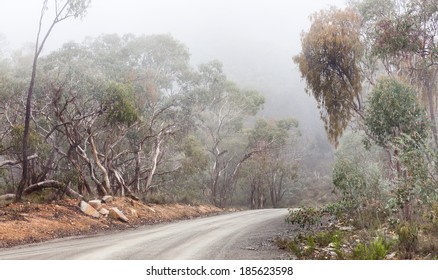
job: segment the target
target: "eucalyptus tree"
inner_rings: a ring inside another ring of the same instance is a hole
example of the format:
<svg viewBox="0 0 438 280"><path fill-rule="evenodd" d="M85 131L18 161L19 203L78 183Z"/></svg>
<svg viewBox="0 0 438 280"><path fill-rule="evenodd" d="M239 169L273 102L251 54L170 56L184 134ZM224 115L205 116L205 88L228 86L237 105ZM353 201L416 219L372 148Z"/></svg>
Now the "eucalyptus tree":
<svg viewBox="0 0 438 280"><path fill-rule="evenodd" d="M23 121L25 113L23 104L22 93L25 92L29 80L28 78L32 64L32 56L24 50L17 50L9 55L1 58L0 75L0 92L1 96L0 109L0 120L1 142L0 156L4 159L2 168L8 168L8 171L3 170L3 174L5 179L7 178L7 185L14 186L20 181L20 175L17 173L22 170L17 166L22 164L22 151ZM35 147L31 142L29 160L36 161Z"/></svg>
<svg viewBox="0 0 438 280"><path fill-rule="evenodd" d="M21 200L21 197L25 187L29 184L28 171L28 157L31 114L33 93L36 77L38 59L50 34L55 26L59 23L72 17L76 18L84 16L91 0L53 0L53 18L47 30L43 32L43 22L49 8L49 0L44 0L39 21L36 39L33 63L31 76L27 93L26 104L26 111L24 123L23 139L22 144L22 179L17 189L16 198L17 201Z"/></svg>
<svg viewBox="0 0 438 280"><path fill-rule="evenodd" d="M277 207L287 192L291 190L293 183L297 176L298 163L299 157L295 141L299 137L298 122L293 119L285 119L273 121L269 121L264 119L258 119L254 127L248 131L248 146L250 150L256 151L252 157L246 162L242 172L244 175L240 176L241 184L244 191L244 195L249 195L249 202L252 209L265 207L267 199L269 199L272 207Z"/></svg>
<svg viewBox="0 0 438 280"><path fill-rule="evenodd" d="M411 1L392 1L393 10L391 12L391 16L385 17L375 22L373 27L376 31L373 39L374 43L373 48L374 55L382 61L388 74L403 77L412 85L419 89L422 96L423 103L427 106L429 115L432 125L433 138L436 146L438 147L438 138L436 126L436 97L438 69L437 59L438 57L438 48L436 38L438 31L438 1L409 0Z"/></svg>
<svg viewBox="0 0 438 280"><path fill-rule="evenodd" d="M400 206L403 210L403 216L406 220L410 219L412 211L412 198L415 191L422 191L431 182L427 179L430 175L428 169L428 156L424 149L430 130L430 124L427 119L426 114L426 110L418 103L416 91L412 87L394 79L382 79L377 84L373 90L369 98L369 107L366 112L366 117L365 122L378 145L386 148L392 151L391 159L395 160L394 168L397 176L398 186L397 191L400 202Z"/></svg>
<svg viewBox="0 0 438 280"><path fill-rule="evenodd" d="M215 61L199 66L199 83L200 87L196 89L195 95L197 99L197 103L199 107L195 109L197 117L197 125L203 133L202 140L210 156L210 162L208 172L210 191L210 202L218 206L224 206L229 200L236 182L237 176L242 164L256 152L248 148L247 142L242 134L244 119L249 117L255 115L264 103L264 98L258 92L249 90L243 90L239 88L233 83L228 80L222 70L222 65Z"/></svg>
<svg viewBox="0 0 438 280"><path fill-rule="evenodd" d="M363 52L363 48L360 38L360 16L352 9L343 10L333 8L321 11L311 16L312 24L308 32L303 33L301 41L302 47L301 53L294 57L294 62L298 64L302 76L306 83L308 93L314 96L321 111L321 116L324 121L328 136L332 143L337 144L339 138L354 115L360 115L363 108L361 93L363 78L360 65Z"/></svg>
<svg viewBox="0 0 438 280"><path fill-rule="evenodd" d="M382 1L370 0L362 0L360 1L351 1L350 6L358 12L361 17L361 26L360 30L362 42L365 48L362 69L367 80L374 84L379 73L386 72L387 75L404 79L417 89L422 96L421 101L426 105L432 125L432 129L435 146L438 146L438 139L436 125L436 105L435 97L437 78L437 67L436 60L437 56L436 37L438 30L438 4L436 0L431 1L415 0L386 0ZM363 63L367 61L372 63Z"/></svg>
<svg viewBox="0 0 438 280"><path fill-rule="evenodd" d="M82 44L69 43L46 59L45 72L48 80L47 84L53 87L46 92L51 92L51 102L55 107L56 121L51 132L62 130L70 148L64 153L80 174L88 174L98 187L98 192L102 194L119 190L122 194L133 191L147 192L152 188L154 175L176 171L180 167L173 139L184 136L190 124L190 103L186 100L190 89L189 56L185 46L167 35L142 36L138 37L129 34L122 37L115 35L104 35L94 40L89 39ZM78 159L89 167L89 172L84 172ZM86 176L82 176L81 181L86 182ZM110 189L115 185L116 189Z"/></svg>
<svg viewBox="0 0 438 280"><path fill-rule="evenodd" d="M125 51L129 54L127 62L130 68L127 78L134 86L136 100L140 107L141 121L137 129L137 136L133 137L131 143L136 154L135 167L135 174L132 181L136 189L140 190L140 183L144 182L141 190L147 193L154 187L153 180L156 175L172 173L181 168L180 158L177 154L178 139L184 138L190 129L191 123L191 110L190 93L194 86L192 78L193 73L190 64L190 56L186 46L168 35L156 35L136 37L131 35L127 35L123 37L126 42Z"/></svg>

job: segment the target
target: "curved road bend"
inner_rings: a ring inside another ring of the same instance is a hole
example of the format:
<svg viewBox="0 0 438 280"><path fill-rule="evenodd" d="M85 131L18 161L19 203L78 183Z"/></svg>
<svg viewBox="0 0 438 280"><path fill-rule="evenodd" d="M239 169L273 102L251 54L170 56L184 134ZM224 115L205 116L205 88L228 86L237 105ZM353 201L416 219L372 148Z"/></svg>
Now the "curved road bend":
<svg viewBox="0 0 438 280"><path fill-rule="evenodd" d="M156 260L173 259L257 259L261 258L272 259L269 254L265 255L251 247L257 241L270 239L280 227L284 227L284 218L287 214L287 209L265 209L259 210L245 211L165 224L146 226L137 229L88 237L61 239L40 244L6 249L0 249L0 259L93 259L97 260L106 259L121 259L125 260L134 259Z"/></svg>

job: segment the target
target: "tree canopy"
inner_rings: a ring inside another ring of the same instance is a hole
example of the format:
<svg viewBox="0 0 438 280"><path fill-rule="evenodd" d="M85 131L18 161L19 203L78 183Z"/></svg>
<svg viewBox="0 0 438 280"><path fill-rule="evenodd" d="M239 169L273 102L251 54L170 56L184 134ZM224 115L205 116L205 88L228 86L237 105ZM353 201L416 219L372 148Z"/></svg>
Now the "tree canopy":
<svg viewBox="0 0 438 280"><path fill-rule="evenodd" d="M312 24L309 31L302 34L302 52L293 59L298 65L303 78L306 82L308 93L314 96L321 110L321 115L330 140L336 144L355 112L361 109L361 101L360 97L363 79L360 67L360 60L362 56L362 48L359 31L360 23L360 16L351 9L343 10L333 8L326 11L322 11L311 16Z"/></svg>
<svg viewBox="0 0 438 280"><path fill-rule="evenodd" d="M426 112L418 102L416 92L413 88L398 80L385 78L380 80L373 89L369 98L366 113L365 123L377 144L384 147L403 134L408 136L416 142L421 142L427 138L428 124L426 117Z"/></svg>

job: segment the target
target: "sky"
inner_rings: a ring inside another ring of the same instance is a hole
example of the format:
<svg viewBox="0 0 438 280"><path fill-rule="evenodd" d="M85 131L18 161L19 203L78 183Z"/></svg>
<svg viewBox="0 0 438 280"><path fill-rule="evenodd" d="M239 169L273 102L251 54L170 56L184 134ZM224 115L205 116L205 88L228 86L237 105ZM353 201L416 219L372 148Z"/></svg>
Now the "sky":
<svg viewBox="0 0 438 280"><path fill-rule="evenodd" d="M57 25L48 40L45 49L46 53L56 49L71 40L81 42L87 37L96 37L105 33L116 33L120 34L133 33L137 35L147 34L170 34L188 47L193 65L215 60L221 61L229 78L244 87L259 90L267 97L265 115L271 117L295 117L301 121L303 130L317 128L321 131L322 127L315 101L304 93L304 86L297 68L292 61L292 57L300 52L300 39L302 31L308 29L310 24L309 16L313 13L331 6L343 7L346 0L310 0L304 1L282 0L92 0L85 19L70 19ZM0 0L2 4L0 11L0 34L7 43L6 48L10 50L32 45L35 40L41 8L43 0Z"/></svg>
<svg viewBox="0 0 438 280"><path fill-rule="evenodd" d="M331 5L341 7L345 0L311 0L303 1L281 0L92 0L86 17L82 20L70 20L62 23L54 30L48 43L48 48L53 49L70 40L81 41L88 36L96 36L103 33L123 33L146 34L169 33L188 44L203 37L209 44L217 39L220 46L220 39L235 39L226 43L236 43L240 40L250 40L261 43L279 37L289 37L292 42L298 42L302 30L308 27L309 23L308 16L315 11L327 8ZM13 48L20 47L25 43L34 41L43 0L1 0L2 4L0 11L0 31Z"/></svg>

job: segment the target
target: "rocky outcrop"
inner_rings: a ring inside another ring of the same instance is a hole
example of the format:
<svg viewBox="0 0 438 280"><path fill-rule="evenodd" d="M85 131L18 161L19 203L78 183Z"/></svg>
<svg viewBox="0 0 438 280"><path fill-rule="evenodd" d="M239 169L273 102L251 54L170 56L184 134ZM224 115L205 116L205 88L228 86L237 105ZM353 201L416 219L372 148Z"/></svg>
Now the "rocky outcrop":
<svg viewBox="0 0 438 280"><path fill-rule="evenodd" d="M114 219L117 220L123 221L124 222L128 222L129 220L118 208L114 207L113 207L109 209L109 216Z"/></svg>
<svg viewBox="0 0 438 280"><path fill-rule="evenodd" d="M82 212L87 215L96 218L105 217L109 217L115 220L118 220L124 222L128 222L129 220L122 211L115 207L107 208L103 207L102 202L104 199L100 200L92 200L88 201L88 203L82 200L79 205ZM134 217L138 217L138 212L134 209L130 209L131 213ZM108 201L112 201L113 197L108 196L104 198Z"/></svg>
<svg viewBox="0 0 438 280"><path fill-rule="evenodd" d="M98 211L85 201L81 200L80 205L79 203L80 209L84 214L85 214L92 217L96 218L100 218L101 216L101 215Z"/></svg>

